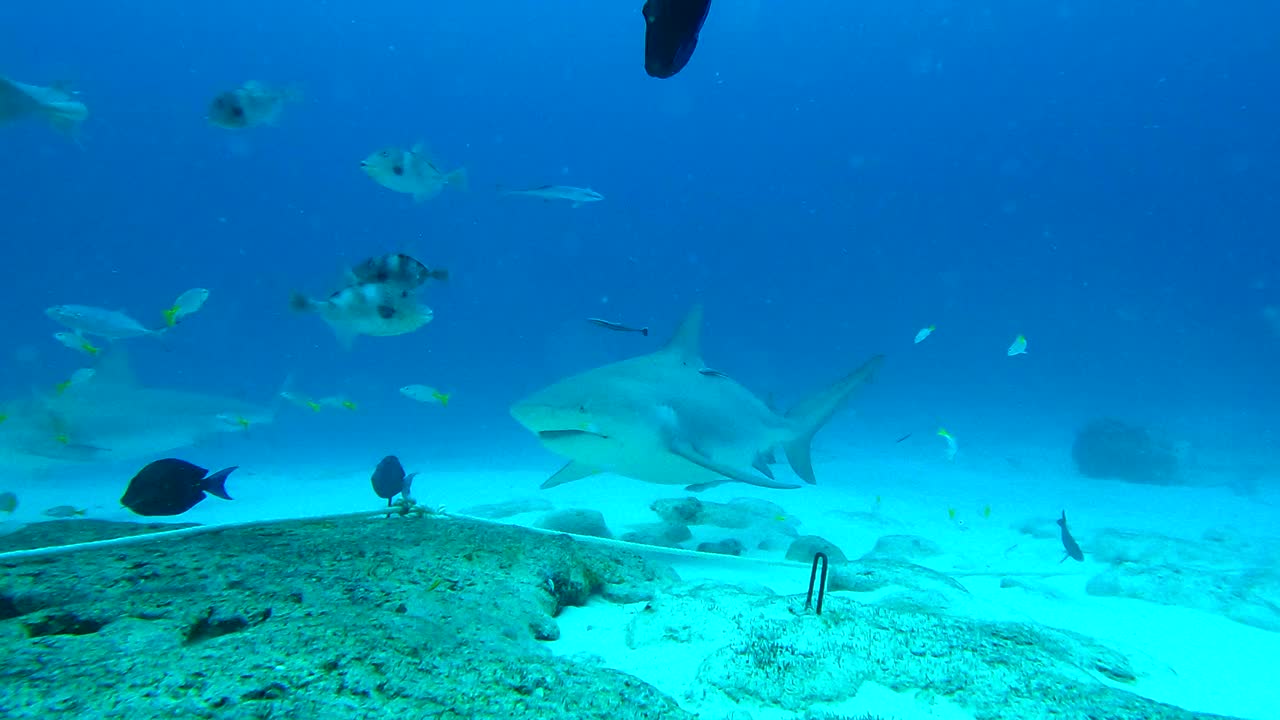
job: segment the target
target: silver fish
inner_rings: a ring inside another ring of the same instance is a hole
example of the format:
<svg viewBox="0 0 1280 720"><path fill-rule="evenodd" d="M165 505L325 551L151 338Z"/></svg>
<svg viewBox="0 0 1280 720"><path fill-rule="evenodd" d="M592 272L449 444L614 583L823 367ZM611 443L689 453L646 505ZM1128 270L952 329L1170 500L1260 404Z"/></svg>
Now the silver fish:
<svg viewBox="0 0 1280 720"><path fill-rule="evenodd" d="M603 200L604 196L589 188L583 188L571 186L545 185L539 187L521 190L510 190L505 192L506 195L518 195L538 198L545 201L556 200L565 200L570 202L572 207L576 208L585 203L598 202Z"/></svg>
<svg viewBox="0 0 1280 720"><path fill-rule="evenodd" d="M118 340L139 337L160 335L164 330L150 330L124 312L83 305L56 305L45 310L46 315L55 321L83 335L91 335L103 337L109 340Z"/></svg>
<svg viewBox="0 0 1280 720"><path fill-rule="evenodd" d="M587 318L587 322L603 328L620 332L637 332L645 336L649 335L649 328L645 327L641 328L637 328L598 318Z"/></svg>

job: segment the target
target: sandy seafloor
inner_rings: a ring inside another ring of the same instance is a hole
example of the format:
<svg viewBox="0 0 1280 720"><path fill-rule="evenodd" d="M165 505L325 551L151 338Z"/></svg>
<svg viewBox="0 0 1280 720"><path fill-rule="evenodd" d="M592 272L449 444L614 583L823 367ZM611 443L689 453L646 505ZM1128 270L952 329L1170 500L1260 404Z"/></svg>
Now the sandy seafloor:
<svg viewBox="0 0 1280 720"><path fill-rule="evenodd" d="M1209 481L1199 487L1159 487L1080 478L1067 462L1047 465L1036 448L1003 448L941 461L934 443L914 450L897 447L872 455L863 447L842 462L838 439L822 444L814 455L819 484L796 491L777 491L732 484L699 494L700 499L721 502L740 497L763 498L782 505L803 534L821 535L855 558L870 550L878 537L894 533L921 536L940 545L945 554L918 561L924 566L955 576L977 599L968 611L990 619L1019 620L1075 631L1140 660L1147 671L1129 690L1152 699L1191 710L1258 719L1280 718L1280 689L1274 660L1280 656L1280 632L1249 626L1210 611L1085 593L1086 582L1106 567L1089 556L1091 537L1107 528L1200 540L1207 531L1233 533L1250 540L1275 540L1280 495L1267 486L1248 496ZM529 497L546 498L557 508L592 508L602 512L615 537L634 525L658 520L648 507L654 499L686 496L681 486L659 486L607 474L544 491L537 487L559 462L548 455L545 467L526 471L466 472L408 466L423 473L415 483L415 496L424 503L458 512L472 505ZM368 478L376 457L365 466L256 465L240 469L227 484L236 501L207 500L176 521L210 523L320 515L376 508ZM633 608L596 599L585 607L566 609L558 620L564 632L550 647L561 654L589 653L652 684L703 718L729 717L735 706L684 697L697 658L673 658L658 667L628 650L620 635ZM41 521L40 509L71 502L88 508L91 517L110 520L137 520L117 504L124 480L85 477L72 489L63 480L23 491L19 511L2 526ZM783 595L805 592L809 568L710 556L704 558L666 557L684 580L708 579L768 587ZM865 687L849 713L870 709L901 719L969 717L956 707L920 702L884 688ZM1015 529L1030 519L1048 521L1064 508L1087 555L1084 562L1064 561L1058 538L1034 538ZM1000 587L1001 576L1027 573L1049 593ZM733 536L734 530L694 527L696 541ZM755 720L794 715L749 707ZM744 557L779 560L783 552L751 550ZM511 517L508 522L533 525L540 512ZM1020 458L1036 458L1033 482Z"/></svg>

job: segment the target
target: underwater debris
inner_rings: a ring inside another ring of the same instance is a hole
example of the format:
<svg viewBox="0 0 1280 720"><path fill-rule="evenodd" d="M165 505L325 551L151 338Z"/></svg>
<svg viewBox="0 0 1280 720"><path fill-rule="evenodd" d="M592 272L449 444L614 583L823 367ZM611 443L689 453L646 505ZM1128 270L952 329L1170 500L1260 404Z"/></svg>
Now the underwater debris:
<svg viewBox="0 0 1280 720"><path fill-rule="evenodd" d="M829 560L825 553L819 552L814 555L812 563L810 580L805 605L805 610L814 609L816 614L821 614L825 596L829 566ZM815 580L817 580L817 596L816 605L814 604ZM818 575L820 562L821 564L821 575L819 580Z"/></svg>

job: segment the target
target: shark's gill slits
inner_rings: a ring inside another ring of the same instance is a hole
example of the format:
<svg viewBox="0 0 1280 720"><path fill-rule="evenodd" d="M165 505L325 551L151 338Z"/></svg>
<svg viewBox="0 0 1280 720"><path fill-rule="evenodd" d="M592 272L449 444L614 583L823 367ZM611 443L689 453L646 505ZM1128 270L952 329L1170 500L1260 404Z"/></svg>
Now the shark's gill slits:
<svg viewBox="0 0 1280 720"><path fill-rule="evenodd" d="M547 440L567 439L575 437L588 436L606 438L609 436L588 430L576 429L567 429L565 430L553 430L539 431L537 434L540 439Z"/></svg>

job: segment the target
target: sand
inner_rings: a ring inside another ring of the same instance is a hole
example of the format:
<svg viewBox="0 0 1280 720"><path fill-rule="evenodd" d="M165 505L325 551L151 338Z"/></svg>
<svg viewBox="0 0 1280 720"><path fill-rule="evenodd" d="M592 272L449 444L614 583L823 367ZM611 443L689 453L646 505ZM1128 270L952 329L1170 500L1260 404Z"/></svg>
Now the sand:
<svg viewBox="0 0 1280 720"><path fill-rule="evenodd" d="M1256 719L1280 718L1280 684L1275 683L1274 658L1280 657L1280 633L1239 623L1212 612L1085 593L1086 582L1104 567L1090 556L1089 537L1108 527L1196 539L1214 528L1275 528L1277 497L1264 493L1241 497L1225 487L1155 487L1079 478L1069 467L1038 467L1030 483L1025 458L1035 458L1035 449L1007 448L975 458L964 453L951 462L927 448L904 457L889 452L852 461L836 461L842 448L827 446L817 460L818 486L783 492L729 484L701 494L701 499L721 502L742 496L766 499L782 505L803 533L821 535L855 558L871 548L879 536L905 533L933 540L944 552L919 563L958 578L976 599L967 611L985 618L1027 621L1083 634L1136 659L1144 673L1130 690L1152 699L1191 710ZM477 504L527 497L547 498L558 508L591 508L601 511L616 536L633 524L657 521L648 507L654 499L686 495L679 486L661 486L605 475L543 491L537 485L558 466L550 457L543 469L515 472L429 471L415 483L415 495L426 504L458 510ZM180 519L185 522L213 523L320 515L368 508L374 499L367 480L376 458L366 467L257 467L239 470L227 485L236 501L207 500ZM678 698L686 709L713 718L730 715L733 705L716 698L686 699L699 657L669 657L662 663L641 662L618 636L637 607L595 601L563 612L561 638L548 645L558 654L590 653ZM737 559L668 557L681 577L765 587L785 596L805 592L808 567ZM5 526L38 521L40 509L71 502L86 507L93 517L127 521L132 515L117 506L119 480L83 478L37 486L22 494L22 505ZM868 685L850 712L872 707L902 719L968 717L962 710ZM1014 529L1029 520L1048 521L1065 509L1087 555L1084 562L1064 561L1058 538L1037 539ZM1000 577L1013 574L1033 582L1033 590L1000 587ZM747 556L764 561L778 561L782 552L753 550ZM722 537L731 532L695 528L695 539ZM514 524L534 525L538 512L507 519Z"/></svg>

